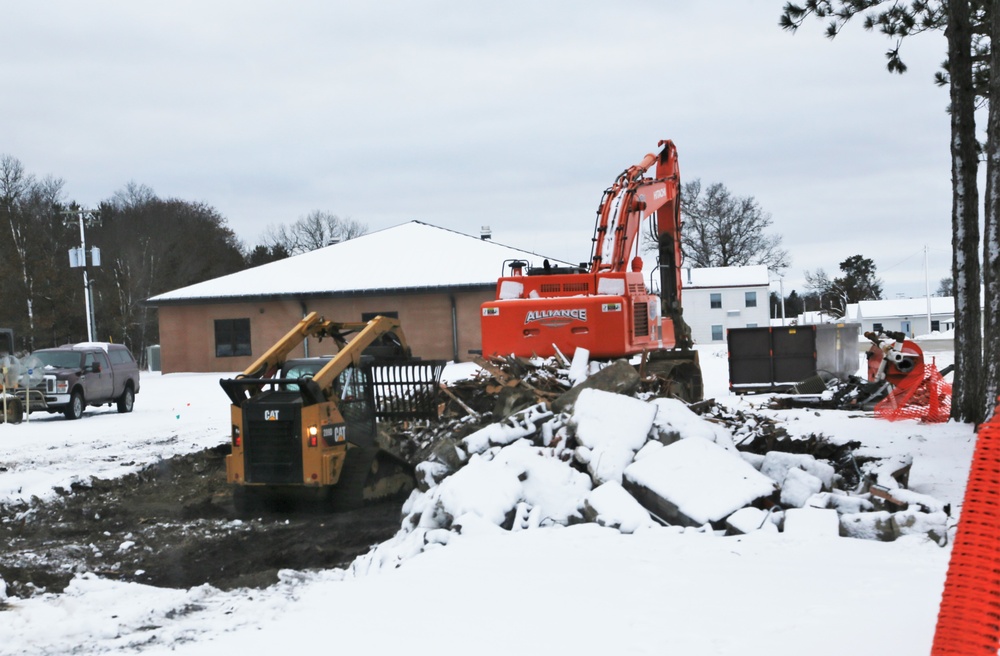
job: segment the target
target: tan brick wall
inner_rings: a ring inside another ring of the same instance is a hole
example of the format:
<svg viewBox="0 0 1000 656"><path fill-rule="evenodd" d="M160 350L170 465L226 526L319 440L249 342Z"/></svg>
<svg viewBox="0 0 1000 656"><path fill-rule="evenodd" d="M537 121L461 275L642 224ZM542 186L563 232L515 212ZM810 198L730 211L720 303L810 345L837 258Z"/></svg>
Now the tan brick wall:
<svg viewBox="0 0 1000 656"><path fill-rule="evenodd" d="M227 303L160 307L158 311L161 353L161 368L164 373L187 372L241 372L296 324L303 315L303 307L297 300ZM450 294L417 294L390 296L366 296L332 299L311 299L305 302L305 311L316 311L327 319L339 321L359 321L363 312L397 312L414 355L429 359L453 359L452 298L456 309L459 360L469 360L469 351L481 349L480 304L493 298L493 290L486 292L467 292ZM250 319L252 356L215 357L214 326L215 319ZM309 341L309 355L330 354L336 350L332 340L314 340ZM305 355L300 345L292 357Z"/></svg>

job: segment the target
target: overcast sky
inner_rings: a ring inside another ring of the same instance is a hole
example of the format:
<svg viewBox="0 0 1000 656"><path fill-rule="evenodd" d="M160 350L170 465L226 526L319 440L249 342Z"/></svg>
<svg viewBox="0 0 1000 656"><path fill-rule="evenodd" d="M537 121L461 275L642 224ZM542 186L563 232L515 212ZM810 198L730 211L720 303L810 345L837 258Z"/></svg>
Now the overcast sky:
<svg viewBox="0 0 1000 656"><path fill-rule="evenodd" d="M16 157L35 175L64 179L67 199L92 207L133 181L150 187L161 197L204 202L216 208L245 243L255 245L268 225L292 222L316 208L355 219L376 230L414 219L472 234L489 224L495 241L573 262L588 259L597 203L617 174L668 138L677 144L682 178L724 183L737 196L755 196L793 257L783 288L802 290L802 272L819 268L837 276L840 261L857 253L875 260L888 297L923 294L926 245L932 294L950 270L950 172L947 91L931 81L946 52L943 34L922 35L903 43L907 75L891 75L884 69L889 40L853 24L832 42L816 20L793 35L777 27L783 0L655 1L417 1L343 2L338 0L117 2L0 2L3 6L0 111L0 153Z"/></svg>

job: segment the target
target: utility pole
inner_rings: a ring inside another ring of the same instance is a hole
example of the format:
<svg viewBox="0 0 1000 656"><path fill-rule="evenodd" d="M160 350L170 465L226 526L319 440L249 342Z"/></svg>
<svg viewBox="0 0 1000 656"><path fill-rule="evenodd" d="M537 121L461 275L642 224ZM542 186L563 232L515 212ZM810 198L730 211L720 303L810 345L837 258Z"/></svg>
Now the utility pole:
<svg viewBox="0 0 1000 656"><path fill-rule="evenodd" d="M928 255L928 246L924 245L924 250L925 286L925 292L927 311L927 334L931 334L931 317L932 313L931 302L929 278Z"/></svg>
<svg viewBox="0 0 1000 656"><path fill-rule="evenodd" d="M70 268L83 268L85 311L88 341L94 341L95 325L95 318L90 283L88 275L84 216L92 213L90 211L80 207L77 211L69 210L62 212L66 214L74 214L78 216L81 243L79 249L69 249ZM91 254L91 263L95 266L100 266L100 252L99 248L93 248Z"/></svg>
<svg viewBox="0 0 1000 656"><path fill-rule="evenodd" d="M783 290L783 277L779 279L779 287L780 303L782 326L786 326L785 304L785 300Z"/></svg>

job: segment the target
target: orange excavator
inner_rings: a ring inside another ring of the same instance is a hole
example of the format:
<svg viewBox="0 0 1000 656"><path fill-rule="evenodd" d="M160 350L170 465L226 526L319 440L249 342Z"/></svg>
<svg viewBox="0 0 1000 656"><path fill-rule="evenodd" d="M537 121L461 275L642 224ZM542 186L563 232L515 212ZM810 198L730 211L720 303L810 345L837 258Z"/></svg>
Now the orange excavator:
<svg viewBox="0 0 1000 656"><path fill-rule="evenodd" d="M671 140L659 141L660 153L646 155L640 163L624 170L604 193L599 204L590 261L577 267L553 266L546 260L543 267L530 267L523 261L509 261L510 273L497 281L496 299L483 304L481 321L483 356L549 357L558 353L569 356L580 348L588 349L591 359L612 359L642 355L641 368L669 380L674 395L692 403L702 398L703 386L697 352L693 350L690 329L682 317L681 294L681 249L680 180L676 148ZM660 297L648 292L643 276L643 263L638 254L640 228L647 219L651 219L659 250L658 262Z"/></svg>

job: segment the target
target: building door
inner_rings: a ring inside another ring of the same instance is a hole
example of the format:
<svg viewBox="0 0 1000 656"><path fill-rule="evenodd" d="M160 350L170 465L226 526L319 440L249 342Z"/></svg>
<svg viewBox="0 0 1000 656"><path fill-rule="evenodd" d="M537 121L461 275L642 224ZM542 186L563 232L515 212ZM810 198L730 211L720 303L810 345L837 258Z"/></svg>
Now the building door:
<svg viewBox="0 0 1000 656"><path fill-rule="evenodd" d="M911 321L907 320L903 320L901 323L901 330L907 337L912 336L911 333L912 328Z"/></svg>

